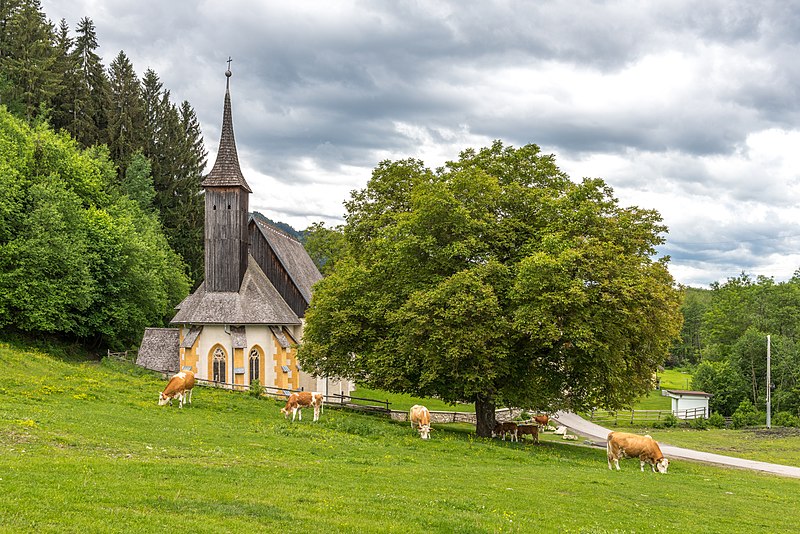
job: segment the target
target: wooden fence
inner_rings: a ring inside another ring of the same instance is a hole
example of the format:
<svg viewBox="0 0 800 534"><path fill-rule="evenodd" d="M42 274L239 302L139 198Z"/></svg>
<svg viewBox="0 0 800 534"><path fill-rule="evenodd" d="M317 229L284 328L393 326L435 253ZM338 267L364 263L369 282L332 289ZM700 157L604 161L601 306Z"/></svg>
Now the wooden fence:
<svg viewBox="0 0 800 534"><path fill-rule="evenodd" d="M589 420L596 423L613 423L614 425L625 424L641 424L658 422L663 421L670 415L682 420L688 420L702 418L707 418L709 415L705 408L696 408L694 409L684 410L673 412L670 410L634 410L616 411L594 410L587 415Z"/></svg>
<svg viewBox="0 0 800 534"><path fill-rule="evenodd" d="M408 421L408 410L390 410L390 401L360 397L355 397L341 393L332 394L324 395L326 406L338 406L357 411L376 413L387 415L394 421ZM476 424L476 414L472 412L438 411L430 411L431 423L461 423ZM216 382L211 380L196 378L195 380L198 385L248 393L251 387L246 384L235 384ZM261 386L262 394L275 398L287 398L291 393L302 391L293 389L268 386ZM518 416L523 411L515 408L505 408L496 410L496 421L505 421L510 420ZM164 373L164 377L168 378L169 374Z"/></svg>

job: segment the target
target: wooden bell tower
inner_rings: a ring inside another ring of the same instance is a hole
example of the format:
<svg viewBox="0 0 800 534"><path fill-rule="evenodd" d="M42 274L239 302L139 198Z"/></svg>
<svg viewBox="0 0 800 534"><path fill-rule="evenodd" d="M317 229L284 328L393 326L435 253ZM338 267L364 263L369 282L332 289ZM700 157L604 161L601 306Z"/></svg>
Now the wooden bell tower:
<svg viewBox="0 0 800 534"><path fill-rule="evenodd" d="M230 58L228 64L222 128L219 147L215 163L210 173L206 176L201 185L205 190L205 289L210 292L238 292L247 267L248 243L249 195L252 191L245 180L240 168L235 142L232 120L230 90Z"/></svg>

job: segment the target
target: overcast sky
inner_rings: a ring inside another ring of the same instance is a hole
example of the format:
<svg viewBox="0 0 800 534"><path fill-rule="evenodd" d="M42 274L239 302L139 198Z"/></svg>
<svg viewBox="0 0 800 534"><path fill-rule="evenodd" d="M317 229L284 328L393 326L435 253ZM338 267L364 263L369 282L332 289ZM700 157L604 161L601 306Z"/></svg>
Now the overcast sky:
<svg viewBox="0 0 800 534"><path fill-rule="evenodd" d="M623 204L659 210L670 230L661 252L671 256L670 270L678 283L701 287L745 272L787 280L800 265L800 7L793 1L710 0L626 1L336 1L42 0L43 10L54 23L64 17L73 29L83 15L94 20L105 66L123 49L140 75L149 67L157 72L176 103L187 99L198 113L212 166L219 141L227 57L233 57L231 87L235 135L242 169L253 191L250 208L302 230L315 221L340 224L350 191L364 187L374 166L383 159L419 158L432 168L457 157L461 149L488 146L495 138L516 146L535 142L573 178L603 177Z"/></svg>

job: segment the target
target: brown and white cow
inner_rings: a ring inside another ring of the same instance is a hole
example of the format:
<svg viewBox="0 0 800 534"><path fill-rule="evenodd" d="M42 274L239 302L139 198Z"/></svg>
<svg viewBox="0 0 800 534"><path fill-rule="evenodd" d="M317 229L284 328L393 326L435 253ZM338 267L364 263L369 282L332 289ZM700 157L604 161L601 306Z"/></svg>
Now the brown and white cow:
<svg viewBox="0 0 800 534"><path fill-rule="evenodd" d="M194 374L190 371L181 371L171 377L165 389L160 393L159 400L159 405L171 404L173 398L179 399L179 407L182 407L185 402L191 403L192 391L195 384L195 379Z"/></svg>
<svg viewBox="0 0 800 534"><path fill-rule="evenodd" d="M534 444L539 442L539 426L536 424L522 424L517 426L517 432L518 440L523 439L522 436L527 435L532 435Z"/></svg>
<svg viewBox="0 0 800 534"><path fill-rule="evenodd" d="M542 429L544 429L548 427L549 423L549 416L545 414L541 414L543 415L537 415L533 417L533 421Z"/></svg>
<svg viewBox="0 0 800 534"><path fill-rule="evenodd" d="M494 436L502 435L502 438L505 442L506 435L511 434L511 441L518 441L518 426L515 422L507 421L505 422L496 422L493 432Z"/></svg>
<svg viewBox="0 0 800 534"><path fill-rule="evenodd" d="M292 422L297 415L299 420L302 420L302 413L301 409L306 407L313 406L314 412L313 421L318 421L320 414L324 409L324 394L316 392L302 392L292 393L288 398L285 407L280 410L287 418L290 411L292 414Z"/></svg>
<svg viewBox="0 0 800 534"><path fill-rule="evenodd" d="M425 440L429 439L431 429L430 426L430 415L429 411L425 406L419 405L415 405L411 407L409 414L409 419L413 430L415 424L417 425L417 429L420 434L420 437Z"/></svg>
<svg viewBox="0 0 800 534"><path fill-rule="evenodd" d="M612 460L617 470L620 470L619 463L619 459L624 458L639 458L641 470L644 471L644 467L645 463L650 464L653 472L666 473L670 461L664 457L656 441L649 436L643 436L621 432L610 432L607 438L607 450L608 466L611 471L612 467Z"/></svg>

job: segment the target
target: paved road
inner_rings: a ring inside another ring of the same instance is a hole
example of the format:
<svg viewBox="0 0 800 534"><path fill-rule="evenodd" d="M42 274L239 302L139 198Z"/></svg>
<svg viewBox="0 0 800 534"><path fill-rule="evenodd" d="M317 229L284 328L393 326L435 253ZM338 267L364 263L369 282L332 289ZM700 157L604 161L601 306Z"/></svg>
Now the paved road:
<svg viewBox="0 0 800 534"><path fill-rule="evenodd" d="M800 468L796 467L744 459L692 450L659 443L662 453L669 459L677 458L704 462L727 466L766 472L788 477L800 478ZM567 427L575 433L583 436L593 441L604 443L610 430L584 419L576 414L569 412L558 412L553 417L558 423Z"/></svg>

